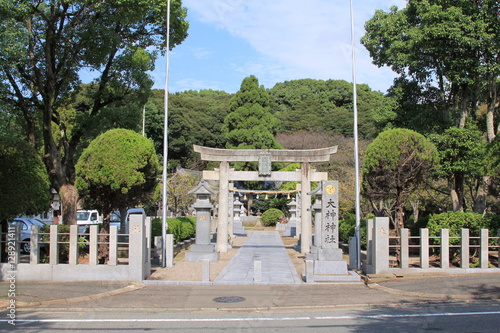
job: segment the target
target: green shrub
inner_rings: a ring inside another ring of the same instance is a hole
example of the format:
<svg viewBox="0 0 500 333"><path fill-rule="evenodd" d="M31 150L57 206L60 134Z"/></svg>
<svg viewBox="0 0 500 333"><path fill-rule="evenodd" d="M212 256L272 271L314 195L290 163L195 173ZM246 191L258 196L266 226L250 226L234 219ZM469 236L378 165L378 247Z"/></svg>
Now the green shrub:
<svg viewBox="0 0 500 333"><path fill-rule="evenodd" d="M267 210L262 214L261 219L264 226L275 226L276 224L279 220L279 218L285 215L281 210L273 208Z"/></svg>
<svg viewBox="0 0 500 333"><path fill-rule="evenodd" d="M349 237L355 237L356 219L355 215L350 214L347 218L343 220L339 220L339 240L347 245L349 241ZM366 249L366 240L367 234L366 225L366 220L360 220L360 230L361 246Z"/></svg>
<svg viewBox="0 0 500 333"><path fill-rule="evenodd" d="M196 228L196 217L179 217L177 218L168 218L167 221L168 224L167 233L174 235L174 242L180 242L186 239L191 238L195 236ZM152 220L152 240L156 236L161 236L162 234L161 230L162 226L162 220L159 218Z"/></svg>
<svg viewBox="0 0 500 333"><path fill-rule="evenodd" d="M435 214L431 216L427 225L430 236L439 236L441 229L449 229L450 237L459 237L462 228L466 228L470 230L470 236L477 236L480 229L489 227L487 220L480 214L469 212L450 212L452 211L439 214ZM454 245L458 244L460 240L455 238L450 239L450 244Z"/></svg>

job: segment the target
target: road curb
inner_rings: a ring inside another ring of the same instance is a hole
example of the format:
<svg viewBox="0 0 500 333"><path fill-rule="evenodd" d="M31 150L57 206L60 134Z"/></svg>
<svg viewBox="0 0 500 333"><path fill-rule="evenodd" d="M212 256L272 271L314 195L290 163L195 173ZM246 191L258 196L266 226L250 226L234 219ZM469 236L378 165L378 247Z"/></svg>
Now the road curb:
<svg viewBox="0 0 500 333"><path fill-rule="evenodd" d="M135 282L131 282L130 284L122 288L96 294L67 298L50 300L30 302L18 301L15 302L17 308L37 307L38 306L51 305L66 304L99 299L129 292L141 289L147 286L143 283ZM7 308L10 304L10 300L0 300L0 308Z"/></svg>
<svg viewBox="0 0 500 333"><path fill-rule="evenodd" d="M453 295L435 294L419 292L403 291L404 290L395 289L379 285L378 283L373 283L369 284L367 283L368 288L389 293L395 295L412 297L437 299L444 300L479 300L470 295ZM491 298L482 298L480 300L494 300Z"/></svg>

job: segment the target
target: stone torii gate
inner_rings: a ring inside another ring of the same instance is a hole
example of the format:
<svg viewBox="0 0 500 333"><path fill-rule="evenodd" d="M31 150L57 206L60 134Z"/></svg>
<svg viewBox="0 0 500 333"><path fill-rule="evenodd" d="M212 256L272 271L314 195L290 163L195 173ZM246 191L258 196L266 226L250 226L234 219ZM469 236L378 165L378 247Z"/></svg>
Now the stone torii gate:
<svg viewBox="0 0 500 333"><path fill-rule="evenodd" d="M203 179L208 180L214 180L219 181L219 192L216 251L224 253L228 250L228 231L229 211L228 207L229 195L229 181L296 181L301 182L301 209L302 215L300 244L302 254L310 253L312 241L312 221L309 209L311 205L311 196L307 193L311 192L311 183L329 179L326 172L317 172L310 167L310 163L329 161L331 155L337 152L337 146L325 148L304 150L248 149L219 149L194 145L194 151L201 154L201 160L219 162L220 166L218 170L210 171L203 171ZM259 171L237 171L229 168L229 162L259 162ZM296 162L301 163L301 169L294 171L272 171L271 162Z"/></svg>

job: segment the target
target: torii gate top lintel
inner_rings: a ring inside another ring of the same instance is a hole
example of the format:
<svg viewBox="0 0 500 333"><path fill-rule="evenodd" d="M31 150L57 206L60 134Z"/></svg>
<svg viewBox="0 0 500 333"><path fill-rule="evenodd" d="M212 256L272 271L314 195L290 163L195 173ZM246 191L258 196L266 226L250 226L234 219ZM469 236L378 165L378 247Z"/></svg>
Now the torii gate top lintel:
<svg viewBox="0 0 500 333"><path fill-rule="evenodd" d="M337 146L317 149L299 150L271 149L222 149L193 145L194 151L201 154L201 159L207 161L212 161L243 162L258 162L260 157L263 155L268 155L272 162L328 162L331 155L337 152Z"/></svg>

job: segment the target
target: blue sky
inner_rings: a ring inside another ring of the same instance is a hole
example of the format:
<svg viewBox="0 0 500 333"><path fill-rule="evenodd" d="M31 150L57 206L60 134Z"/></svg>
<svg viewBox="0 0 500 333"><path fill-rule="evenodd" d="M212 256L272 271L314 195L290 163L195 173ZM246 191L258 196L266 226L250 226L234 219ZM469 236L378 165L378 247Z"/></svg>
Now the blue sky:
<svg viewBox="0 0 500 333"><path fill-rule="evenodd" d="M266 88L272 88L276 83L290 80L306 78L319 79L341 79L352 82L351 61L350 0L183 0L183 5L188 9L189 35L185 41L170 53L169 92L177 92L187 90L214 89L233 93L239 90L242 80L249 75L255 75ZM407 2L403 0L354 0L357 83L367 83L373 90L385 92L390 86L395 76L389 68L379 68L372 64L368 53L359 42L364 33L364 22L373 16L376 9L388 11L390 7L395 5L402 9ZM158 58L156 69L152 74L155 81L155 88L163 89L165 85L165 58Z"/></svg>

